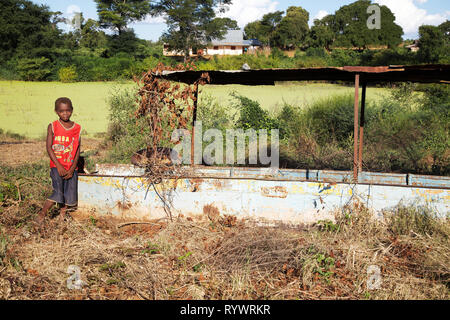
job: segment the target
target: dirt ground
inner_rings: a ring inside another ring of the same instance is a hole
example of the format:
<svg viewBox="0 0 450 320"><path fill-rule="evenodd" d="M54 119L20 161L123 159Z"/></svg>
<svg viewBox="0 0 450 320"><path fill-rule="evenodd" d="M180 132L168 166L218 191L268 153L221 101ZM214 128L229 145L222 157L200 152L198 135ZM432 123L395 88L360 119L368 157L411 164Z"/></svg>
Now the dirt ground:
<svg viewBox="0 0 450 320"><path fill-rule="evenodd" d="M172 221L167 220L142 223L117 220L107 217L96 217L88 213L74 213L70 221L60 222L55 218L48 218L42 229L38 231L31 230L20 208L9 207L0 217L0 240L6 238L6 250L0 252L0 299L127 300L157 300L166 299L208 300L333 299L449 299L449 257L448 240L420 235L392 235L385 226L377 225L364 214L358 219L342 224L340 230L331 232L317 226L304 229L256 226L249 221L238 221L235 217L221 216L213 221L207 216L197 220L180 216ZM381 281L375 289L367 269L374 266L379 269ZM74 287L74 279L79 279L79 287Z"/></svg>
<svg viewBox="0 0 450 320"><path fill-rule="evenodd" d="M48 188L38 177L7 176L0 174L0 187L6 186L0 200L0 300L56 299L69 300L141 300L182 299L205 300L335 299L349 300L378 299L450 299L450 220L422 219L424 212L409 208L400 209L382 221L375 220L365 207L357 203L341 212L336 212L336 222L326 221L305 228L264 227L217 212L217 216L206 213L196 220L182 215L157 221L141 222L117 220L107 216L97 216L92 212L73 212L67 221L59 222L57 209L52 210L41 229L36 229L32 222L43 202L41 193ZM0 145L0 168L47 159L44 141L3 141ZM84 139L81 151L102 151L101 140Z"/></svg>
<svg viewBox="0 0 450 320"><path fill-rule="evenodd" d="M48 160L49 158L46 151L46 142L43 140L32 140L20 141L9 139L3 139L0 143L0 165L4 165L16 167L22 164L38 162L42 160ZM102 143L102 139L82 138L81 152L87 152L93 150L99 150Z"/></svg>

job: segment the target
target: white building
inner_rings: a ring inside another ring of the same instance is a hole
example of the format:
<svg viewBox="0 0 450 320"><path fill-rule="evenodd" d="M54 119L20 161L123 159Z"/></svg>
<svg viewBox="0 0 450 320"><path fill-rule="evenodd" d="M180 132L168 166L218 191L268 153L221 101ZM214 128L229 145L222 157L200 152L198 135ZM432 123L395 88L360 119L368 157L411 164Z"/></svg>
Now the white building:
<svg viewBox="0 0 450 320"><path fill-rule="evenodd" d="M211 43L205 48L201 49L194 53L190 50L190 56L200 55L204 56L221 55L242 55L242 54L255 52L258 48L262 46L258 40L254 39L248 40L244 40L244 32L241 30L229 30L222 40L217 39L213 39ZM163 54L166 56L174 56L183 55L183 53L178 53L174 51L169 51L168 45L164 45L164 49Z"/></svg>

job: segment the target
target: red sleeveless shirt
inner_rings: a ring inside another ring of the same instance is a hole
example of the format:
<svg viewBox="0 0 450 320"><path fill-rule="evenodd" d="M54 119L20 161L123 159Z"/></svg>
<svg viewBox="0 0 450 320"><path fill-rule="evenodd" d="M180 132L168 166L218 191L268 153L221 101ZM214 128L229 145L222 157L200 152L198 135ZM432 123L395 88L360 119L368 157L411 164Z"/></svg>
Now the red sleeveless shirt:
<svg viewBox="0 0 450 320"><path fill-rule="evenodd" d="M52 127L53 137L52 148L59 163L62 164L65 169L69 170L73 163L80 142L81 128L79 124L74 123L71 128L67 129L63 126L59 120L57 120L51 123ZM55 168L56 166L51 159L50 162L50 167Z"/></svg>

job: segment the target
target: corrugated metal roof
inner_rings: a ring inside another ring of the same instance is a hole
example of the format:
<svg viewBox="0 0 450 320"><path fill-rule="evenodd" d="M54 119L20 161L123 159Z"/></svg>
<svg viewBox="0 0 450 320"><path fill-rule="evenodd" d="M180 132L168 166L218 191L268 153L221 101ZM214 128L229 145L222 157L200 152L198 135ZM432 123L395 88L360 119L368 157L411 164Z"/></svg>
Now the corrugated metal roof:
<svg viewBox="0 0 450 320"><path fill-rule="evenodd" d="M288 69L262 69L243 71L245 70L209 71L164 71L162 75L156 75L169 80L191 84L198 80L203 73L207 72L211 79L210 84L233 84L256 85L272 85L276 82L287 81L306 81L310 80L347 81L355 81L355 74L360 74L360 81L369 83L390 82L405 82L442 83L450 83L450 65L415 65L413 66L386 66L372 67L358 66L336 67L314 68Z"/></svg>
<svg viewBox="0 0 450 320"><path fill-rule="evenodd" d="M216 46L221 45L250 45L249 43L244 40L244 32L241 30L230 30L225 34L224 39L221 40L217 39L212 39L212 45Z"/></svg>

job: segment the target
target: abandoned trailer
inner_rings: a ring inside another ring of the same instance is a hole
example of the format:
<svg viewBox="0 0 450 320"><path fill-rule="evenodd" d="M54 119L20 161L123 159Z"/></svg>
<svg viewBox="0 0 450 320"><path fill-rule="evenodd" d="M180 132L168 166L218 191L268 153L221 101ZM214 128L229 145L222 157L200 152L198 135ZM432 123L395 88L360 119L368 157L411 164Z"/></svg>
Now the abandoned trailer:
<svg viewBox="0 0 450 320"><path fill-rule="evenodd" d="M332 219L335 211L353 202L359 202L376 214L401 204L423 205L430 206L441 215L449 214L450 203L450 177L427 176L423 175L363 172L363 152L365 113L365 102L367 85L389 82L415 82L448 84L450 80L449 65L421 65L413 66L352 67L223 71L208 71L209 84L223 85L230 84L257 85L271 85L281 81L305 81L310 80L355 82L354 117L354 138L353 171L300 170L275 168L218 167L195 165L182 167L183 174L154 182L145 179L145 169L132 165L97 165L95 174L85 174L79 176L79 208L103 215L109 214L121 218L147 220L166 218L169 210L171 215L197 216L207 214L212 210L241 218L251 218L261 222L310 223L326 219ZM192 85L207 71L166 71L153 76L163 79ZM196 133L194 126L191 133L193 150ZM196 98L194 103L193 124L196 120ZM360 85L362 89L361 100L359 96Z"/></svg>

